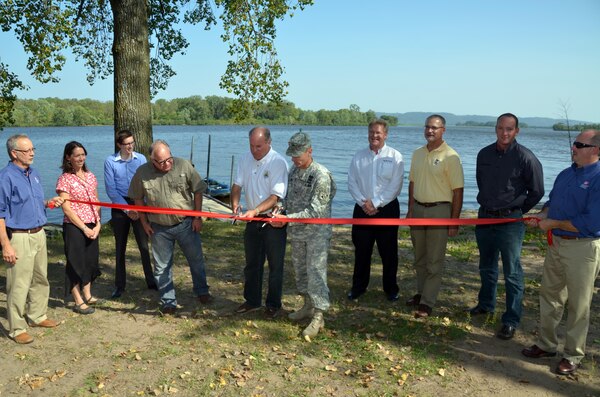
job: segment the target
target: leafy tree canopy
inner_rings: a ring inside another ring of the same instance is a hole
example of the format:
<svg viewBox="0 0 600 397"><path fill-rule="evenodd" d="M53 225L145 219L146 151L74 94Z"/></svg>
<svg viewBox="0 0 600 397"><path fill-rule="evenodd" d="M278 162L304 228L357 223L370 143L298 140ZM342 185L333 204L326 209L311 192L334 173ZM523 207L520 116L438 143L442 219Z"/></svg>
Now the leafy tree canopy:
<svg viewBox="0 0 600 397"><path fill-rule="evenodd" d="M148 40L150 51L150 79L149 88L152 95L165 88L175 71L169 63L176 53L184 54L189 43L181 31L182 23L203 25L208 30L220 19L224 32L221 38L230 45L228 51L231 58L221 79L220 87L237 96L232 109L240 112L241 117L251 112L252 106L264 102L280 102L286 94L287 83L282 80L283 69L277 58L277 53L274 43L276 32L275 22L314 3L309 0L147 0L145 12L135 11L128 0L100 0L96 1L74 0L3 0L0 4L0 26L3 31L12 31L29 55L27 66L34 78L41 82L55 82L59 80L57 74L62 68L66 60L64 50L69 46L78 60L83 60L88 69L87 81L92 85L98 78L107 79L114 71L114 33L116 28L114 24L116 12L130 13L130 23L147 26L148 37L127 37L133 40ZM15 90L25 88L17 76L9 72L5 64L0 63L0 87L2 94L0 105L0 127L10 119Z"/></svg>

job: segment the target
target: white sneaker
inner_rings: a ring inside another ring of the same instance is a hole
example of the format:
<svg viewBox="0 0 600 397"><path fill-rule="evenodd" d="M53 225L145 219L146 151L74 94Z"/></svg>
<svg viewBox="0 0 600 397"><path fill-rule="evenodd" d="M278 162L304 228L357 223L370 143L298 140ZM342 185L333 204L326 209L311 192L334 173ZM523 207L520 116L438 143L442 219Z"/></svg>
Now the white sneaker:
<svg viewBox="0 0 600 397"><path fill-rule="evenodd" d="M316 336L321 328L324 328L324 322L323 313L319 311L317 311L314 315L311 322L302 332L303 336L314 337Z"/></svg>
<svg viewBox="0 0 600 397"><path fill-rule="evenodd" d="M310 299L311 298L305 298L303 307L300 309L296 311L289 314L288 313L288 318L293 321L299 321L304 319L313 317L314 313L314 308Z"/></svg>

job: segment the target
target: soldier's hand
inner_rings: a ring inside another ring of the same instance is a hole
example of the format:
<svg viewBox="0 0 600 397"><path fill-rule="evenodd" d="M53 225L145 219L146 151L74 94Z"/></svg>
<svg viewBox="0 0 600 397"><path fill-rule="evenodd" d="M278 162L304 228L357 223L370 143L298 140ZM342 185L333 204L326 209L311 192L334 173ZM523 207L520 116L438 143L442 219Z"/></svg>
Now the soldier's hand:
<svg viewBox="0 0 600 397"><path fill-rule="evenodd" d="M280 228L284 227L287 222L275 221L269 221L270 225L275 228ZM272 219L276 219L287 218L287 216L279 214L274 213L273 215L272 213Z"/></svg>

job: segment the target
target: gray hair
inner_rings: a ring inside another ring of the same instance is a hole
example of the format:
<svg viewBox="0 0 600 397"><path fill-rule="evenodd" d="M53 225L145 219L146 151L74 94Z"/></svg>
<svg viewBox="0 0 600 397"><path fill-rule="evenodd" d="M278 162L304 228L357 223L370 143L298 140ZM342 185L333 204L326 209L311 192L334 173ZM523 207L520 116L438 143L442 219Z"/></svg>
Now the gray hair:
<svg viewBox="0 0 600 397"><path fill-rule="evenodd" d="M18 149L17 141L24 138L29 139L28 135L22 134L15 134L7 139L6 144L7 152L9 157L11 161L14 159L12 155L12 151Z"/></svg>
<svg viewBox="0 0 600 397"><path fill-rule="evenodd" d="M167 142L161 139L157 139L151 144L149 149L149 153L151 156L153 152L157 145L163 145L166 147L170 150L170 148Z"/></svg>
<svg viewBox="0 0 600 397"><path fill-rule="evenodd" d="M590 140L592 144L598 147L600 147L600 130L596 130L592 129L593 130L587 130L590 131L594 134L593 135Z"/></svg>

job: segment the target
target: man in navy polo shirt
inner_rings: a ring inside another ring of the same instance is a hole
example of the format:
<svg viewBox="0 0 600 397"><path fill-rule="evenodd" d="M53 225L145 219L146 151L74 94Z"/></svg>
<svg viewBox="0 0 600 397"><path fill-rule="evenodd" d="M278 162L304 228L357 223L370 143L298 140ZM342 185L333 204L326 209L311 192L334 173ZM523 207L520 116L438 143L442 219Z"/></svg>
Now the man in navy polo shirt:
<svg viewBox="0 0 600 397"><path fill-rule="evenodd" d="M39 175L35 169L31 168L35 154L35 149L30 139L25 135L14 135L9 138L6 144L10 161L6 167L0 171L0 239L3 259L7 264L7 309L9 325L9 336L18 344L27 344L33 342L33 337L27 333L27 326L52 328L59 324L46 316L49 294L49 285L47 277L47 260L46 237L43 227L47 220L45 207L62 206L63 199L56 197L49 201L45 201Z"/></svg>

